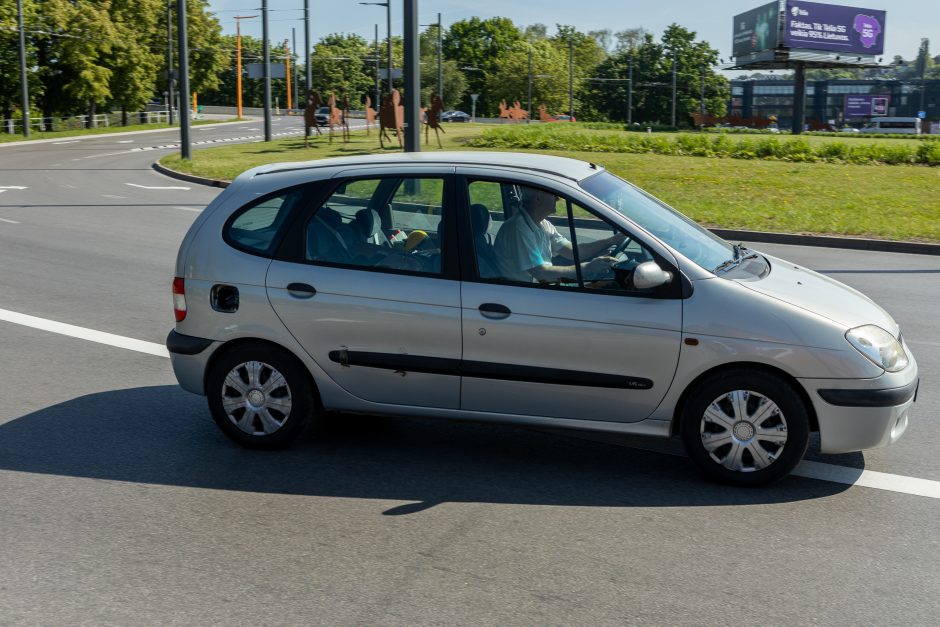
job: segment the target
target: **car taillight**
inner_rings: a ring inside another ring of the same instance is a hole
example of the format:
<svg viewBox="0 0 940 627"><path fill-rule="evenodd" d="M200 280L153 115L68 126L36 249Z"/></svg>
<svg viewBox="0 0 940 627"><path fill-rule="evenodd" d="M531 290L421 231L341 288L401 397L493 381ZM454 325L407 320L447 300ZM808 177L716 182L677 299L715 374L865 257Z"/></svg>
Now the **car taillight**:
<svg viewBox="0 0 940 627"><path fill-rule="evenodd" d="M184 279L180 277L176 277L173 281L172 288L174 312L176 321L178 322L184 320L186 316L187 310L185 295Z"/></svg>

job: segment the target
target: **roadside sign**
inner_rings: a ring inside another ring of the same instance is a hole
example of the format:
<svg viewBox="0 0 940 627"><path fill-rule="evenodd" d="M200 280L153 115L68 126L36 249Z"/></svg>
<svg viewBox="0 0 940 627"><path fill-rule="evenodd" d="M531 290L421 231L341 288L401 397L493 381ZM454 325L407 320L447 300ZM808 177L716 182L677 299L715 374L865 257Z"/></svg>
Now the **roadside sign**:
<svg viewBox="0 0 940 627"><path fill-rule="evenodd" d="M248 78L262 79L264 77L263 73L264 63L252 63L247 65L247 72ZM286 68L284 63L270 63L270 77L273 79L281 79L286 78Z"/></svg>
<svg viewBox="0 0 940 627"><path fill-rule="evenodd" d="M927 118L926 117L926 111L919 111L918 114L918 118L923 119Z"/></svg>

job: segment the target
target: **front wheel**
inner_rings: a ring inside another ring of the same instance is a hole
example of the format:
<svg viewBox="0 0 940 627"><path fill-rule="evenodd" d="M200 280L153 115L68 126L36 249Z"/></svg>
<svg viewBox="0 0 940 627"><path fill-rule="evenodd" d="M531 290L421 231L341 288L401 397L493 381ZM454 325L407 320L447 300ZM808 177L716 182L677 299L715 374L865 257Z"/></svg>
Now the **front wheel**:
<svg viewBox="0 0 940 627"><path fill-rule="evenodd" d="M246 344L228 351L217 359L208 374L206 389L210 411L219 428L232 440L248 448L276 448L286 446L296 440L313 421L316 406L314 393L309 377L304 368L293 356L279 348L257 344Z"/></svg>
<svg viewBox="0 0 940 627"><path fill-rule="evenodd" d="M804 456L809 440L809 415L803 399L790 383L775 374L749 370L734 370L717 374L702 381L690 394L685 403L681 418L681 434L686 450L695 463L712 479L733 485L752 486L764 485L786 476Z"/></svg>

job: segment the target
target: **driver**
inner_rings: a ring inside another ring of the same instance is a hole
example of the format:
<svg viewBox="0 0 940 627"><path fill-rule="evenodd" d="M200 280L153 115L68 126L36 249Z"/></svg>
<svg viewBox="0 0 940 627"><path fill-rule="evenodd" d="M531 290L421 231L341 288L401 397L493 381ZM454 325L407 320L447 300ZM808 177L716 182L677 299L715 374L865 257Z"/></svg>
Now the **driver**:
<svg viewBox="0 0 940 627"><path fill-rule="evenodd" d="M513 281L557 283L578 281L575 265L555 266L552 261L553 257L559 256L570 261L574 259L572 243L559 233L547 217L555 213L558 197L547 191L521 186L522 210L517 212L499 229L494 246L495 252L499 260L503 277ZM579 245L578 251L581 259L590 259L581 263L582 274L590 277L601 276L618 260L609 256L597 256L611 247L625 241L625 234L616 234L605 239Z"/></svg>

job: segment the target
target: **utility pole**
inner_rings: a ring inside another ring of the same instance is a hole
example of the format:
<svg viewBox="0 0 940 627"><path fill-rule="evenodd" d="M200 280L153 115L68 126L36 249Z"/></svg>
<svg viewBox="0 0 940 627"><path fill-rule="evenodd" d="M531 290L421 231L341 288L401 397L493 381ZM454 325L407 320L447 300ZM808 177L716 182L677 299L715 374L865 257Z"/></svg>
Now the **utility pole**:
<svg viewBox="0 0 940 627"><path fill-rule="evenodd" d="M443 104L444 95L443 88L444 90L442 64L442 28L441 13L438 13L437 28L438 70L438 94Z"/></svg>
<svg viewBox="0 0 940 627"><path fill-rule="evenodd" d="M405 91L404 96L405 122L405 152L419 152L421 148L420 141L421 119L420 104L420 45L418 19L418 0L404 0L404 61Z"/></svg>
<svg viewBox="0 0 940 627"><path fill-rule="evenodd" d="M293 74L294 96L298 106L296 108L301 109L300 105L304 99L302 98L299 90L297 66L298 65L297 60L294 60L293 67L294 69ZM297 52L296 39L296 28L292 28L292 45L293 54L295 57ZM289 76L288 80L291 80Z"/></svg>
<svg viewBox="0 0 940 627"><path fill-rule="evenodd" d="M703 117L706 113L705 100L705 63L703 62L701 69L701 85L700 108L700 113Z"/></svg>
<svg viewBox="0 0 940 627"><path fill-rule="evenodd" d="M22 0L17 0L18 23L19 39L19 50L20 72L23 121L23 135L28 138L30 134L29 97L28 90L28 79L26 69L26 58L25 35L23 17Z"/></svg>
<svg viewBox="0 0 940 627"><path fill-rule="evenodd" d="M172 17L172 4L171 0L167 0L167 73L168 123L172 125L174 122L174 113L173 109L174 97L173 85L174 81L173 74L173 54Z"/></svg>
<svg viewBox="0 0 940 627"><path fill-rule="evenodd" d="M675 49L673 50L672 69L672 97L671 120L672 127L675 128L677 124L677 53Z"/></svg>
<svg viewBox="0 0 940 627"><path fill-rule="evenodd" d="M573 87L573 39L569 38L569 113L568 111L569 119L569 123L574 121Z"/></svg>
<svg viewBox="0 0 940 627"><path fill-rule="evenodd" d="M292 98L290 66L290 50L287 39L285 41L285 73L287 104L287 111L289 116L292 107Z"/></svg>
<svg viewBox="0 0 940 627"><path fill-rule="evenodd" d="M240 21L244 19L252 19L257 17L256 14L251 16L235 16L237 36L237 72L236 83L237 99L237 118L240 119L243 117L242 96L242 77L241 46Z"/></svg>
<svg viewBox="0 0 940 627"><path fill-rule="evenodd" d="M387 90L390 94L393 88L392 69L393 60L392 51L391 26L391 0L384 2L359 2L360 5L367 5L382 6L386 7L387 19Z"/></svg>
<svg viewBox="0 0 940 627"><path fill-rule="evenodd" d="M627 109L627 124L632 126L632 112L633 106L632 102L633 92L633 66L632 51L631 56L628 62L628 93L627 100L628 104Z"/></svg>
<svg viewBox="0 0 940 627"><path fill-rule="evenodd" d="M263 53L263 71L264 141L269 142L272 140L271 99L271 78L270 57L268 7L268 0L262 0Z"/></svg>
<svg viewBox="0 0 940 627"><path fill-rule="evenodd" d="M378 32L379 26L375 23L374 47L375 65L375 93L374 108L377 112L381 105L380 81Z"/></svg>
<svg viewBox="0 0 940 627"><path fill-rule="evenodd" d="M188 37L186 0L177 0L179 51L180 106L179 111L180 118L181 158L185 160L191 160L190 127L190 98L188 68Z"/></svg>
<svg viewBox="0 0 940 627"><path fill-rule="evenodd" d="M312 90L312 74L310 58L311 54L310 32L309 11L309 0L304 0L304 19L305 41L305 51L304 55L305 73L306 84L305 85L306 91Z"/></svg>
<svg viewBox="0 0 940 627"><path fill-rule="evenodd" d="M528 50L528 90L527 105L528 115L527 124L531 121L532 113L532 48L530 43Z"/></svg>

